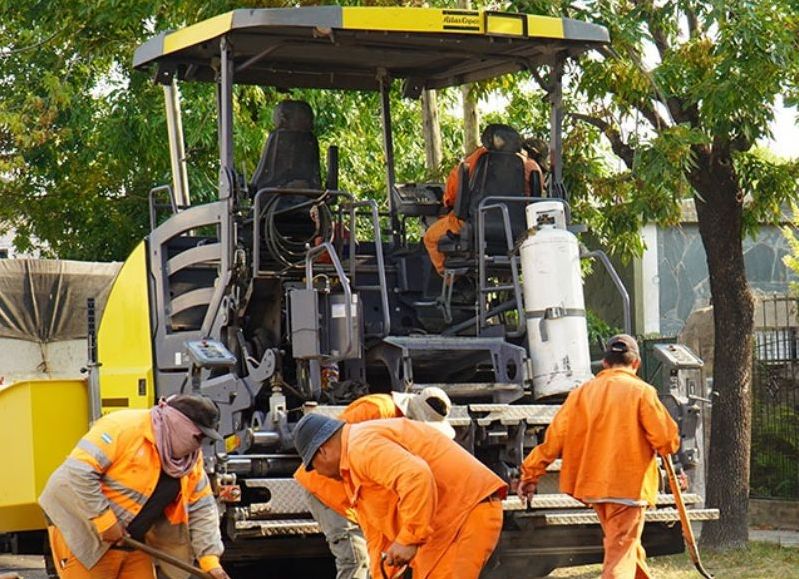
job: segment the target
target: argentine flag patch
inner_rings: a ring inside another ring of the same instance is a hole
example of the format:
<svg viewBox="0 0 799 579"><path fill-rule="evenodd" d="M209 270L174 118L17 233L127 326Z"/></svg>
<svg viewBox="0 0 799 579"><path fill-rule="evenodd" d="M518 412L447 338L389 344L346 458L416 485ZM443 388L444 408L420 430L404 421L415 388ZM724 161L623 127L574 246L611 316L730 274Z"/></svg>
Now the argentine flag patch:
<svg viewBox="0 0 799 579"><path fill-rule="evenodd" d="M112 438L108 433L104 433L101 435L101 439L107 444L111 444L112 440Z"/></svg>

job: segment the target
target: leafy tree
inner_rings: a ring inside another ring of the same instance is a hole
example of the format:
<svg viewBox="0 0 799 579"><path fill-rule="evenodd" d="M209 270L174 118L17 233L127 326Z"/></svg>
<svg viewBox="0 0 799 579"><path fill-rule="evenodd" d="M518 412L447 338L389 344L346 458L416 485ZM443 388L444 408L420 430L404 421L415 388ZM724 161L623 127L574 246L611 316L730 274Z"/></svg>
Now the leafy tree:
<svg viewBox="0 0 799 579"><path fill-rule="evenodd" d="M586 213L593 227L617 249L635 250L635 236L629 235L646 222L676 223L682 199L693 199L706 254L715 316L715 386L719 394L712 413L712 445L709 461L707 502L721 510L721 523L705 526L703 542L718 546L735 546L747 543L747 506L749 487L751 412L750 390L753 324L753 300L744 270L742 240L762 223L778 220L780 207L796 193L797 164L770 161L752 151L758 139L768 136L777 97L782 94L788 103L796 103L798 4L789 0L607 0L550 2L517 0L510 4L519 11L575 17L603 24L610 29L613 53L585 56L572 77L573 99L583 107L571 117L599 130L626 170L613 172L591 164L580 188L572 188L574 203ZM641 129L626 137L624 130L640 122Z"/></svg>
<svg viewBox="0 0 799 579"><path fill-rule="evenodd" d="M703 539L714 544L733 545L745 542L749 460L752 299L745 277L741 240L794 193L795 168L753 155L752 145L767 132L775 97L783 92L789 103L797 100L797 0L513 0L502 7L513 10L574 17L607 25L613 39L613 55L590 55L568 70L570 111L581 111L567 119L564 170L575 210L614 251L627 254L642 250L638 230L644 222L676 223L681 199L694 199L708 262L715 313L716 386L721 395L713 411L714 448L710 457L708 503L721 508L723 524L708 527ZM234 8L316 4L275 0L186 0L178 3L159 0L0 0L0 228L15 227L20 249L38 246L47 254L64 258L122 259L147 230L147 190L170 180L161 89L129 68L134 48L160 30L175 28ZM362 93L332 96L318 93L312 97L322 144L337 143L348 153L342 159L342 184L360 194L374 195L383 188L381 164L375 160L379 120L376 96ZM216 142L212 90L210 85L183 86L184 123L193 200L211 199L216 191ZM236 149L245 174L251 174L271 121L267 113L284 95L254 86L236 89ZM510 96L504 119L544 136L545 113L539 90L531 99L532 76L516 82L503 79L476 89ZM418 102L396 104L396 149L406 151L397 170L400 178L418 177L425 171ZM442 114L443 150L460 155L456 121ZM627 167L621 172L603 160L602 147L609 148ZM625 130L639 119L645 127L628 137ZM655 54L652 65L641 66L648 46ZM439 97L450 104L460 97L445 91ZM397 5L393 1L346 3ZM457 1L432 3L455 7Z"/></svg>
<svg viewBox="0 0 799 579"><path fill-rule="evenodd" d="M235 8L293 6L320 2L200 0L169 2L161 0L86 0L81 2L0 0L0 230L15 229L18 250L39 250L44 256L88 260L122 260L148 231L148 191L153 187L171 182L162 92L147 75L130 69L134 48L160 31L178 28ZM342 185L356 193L374 196L385 187L381 161L375 159L379 146L379 100L375 94L293 91L288 95L262 87L236 87L235 140L237 163L247 176L252 174L271 123L271 108L286 97L307 98L317 112L317 131L323 146L337 143L341 148ZM181 85L184 128L192 201L211 200L216 194L218 164L213 91L212 85L186 84ZM419 102L401 102L398 91L393 97L395 109L396 148L409 152L399 159L398 177L420 179L425 173ZM457 124L451 117L441 120L445 147L452 147ZM389 1L371 1L367 5L397 5Z"/></svg>

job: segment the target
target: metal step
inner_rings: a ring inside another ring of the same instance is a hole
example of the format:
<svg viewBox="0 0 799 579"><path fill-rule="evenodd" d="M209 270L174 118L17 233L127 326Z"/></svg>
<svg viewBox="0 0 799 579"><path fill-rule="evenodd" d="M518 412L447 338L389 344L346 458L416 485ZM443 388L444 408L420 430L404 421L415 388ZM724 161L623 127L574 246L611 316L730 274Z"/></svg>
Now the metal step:
<svg viewBox="0 0 799 579"><path fill-rule="evenodd" d="M594 525L599 523L599 518L595 513L587 511L578 513L541 513L531 514L530 518L542 526ZM645 519L647 523L660 522L679 522L679 512L673 508L645 510ZM689 521L703 521L716 520L720 517L718 509L692 509L688 511Z"/></svg>
<svg viewBox="0 0 799 579"><path fill-rule="evenodd" d="M296 515L308 512L306 492L298 482L292 478L247 478L241 480L242 484L248 488L262 490L268 494L269 498L268 502L254 502L247 507L248 511L247 516L253 518L266 517L278 515Z"/></svg>
<svg viewBox="0 0 799 579"><path fill-rule="evenodd" d="M240 521L235 523L235 530L237 538L248 538L279 536L316 534L321 532L319 525L313 519L280 519L282 520ZM570 513L540 513L530 514L529 518L542 526L599 525L598 515L588 510L582 512ZM646 511L645 518L647 523L664 522L668 523L679 521L679 514L675 508L660 508ZM693 521L702 521L717 520L720 512L716 509L694 509L688 511L689 519ZM523 512L516 516L524 516Z"/></svg>
<svg viewBox="0 0 799 579"><path fill-rule="evenodd" d="M497 404L471 404L468 409L472 413L486 413L486 415L477 419L478 426L487 426L496 420L505 425L515 425L523 420L529 425L545 425L550 424L561 405L519 405Z"/></svg>
<svg viewBox="0 0 799 579"><path fill-rule="evenodd" d="M516 383L505 383L493 382L489 383L481 382L475 382L473 383L414 383L411 387L411 391L415 392L419 392L428 387L437 387L443 390L451 397L465 398L481 396L484 397L493 393L511 393L515 395L514 399L523 396L523 386Z"/></svg>
<svg viewBox="0 0 799 579"><path fill-rule="evenodd" d="M565 494L540 494L534 496L531 507L533 509L560 509L587 508L585 504L570 496ZM516 496L512 496L503 501L503 510L508 511L515 511L526 510L526 505ZM673 495L664 493L659 493L656 499L656 504L659 506L675 504ZM696 494L684 494L683 499L686 504L696 504L702 501L701 495Z"/></svg>
<svg viewBox="0 0 799 579"><path fill-rule="evenodd" d="M471 404L469 405L454 405L447 420L454 426L467 426L471 421L471 414L483 415L476 418L477 422L480 426L487 426L496 420L505 425L515 425L524 420L528 425L539 426L550 424L561 405L519 405L497 404ZM346 406L318 406L313 412L336 418L345 410ZM454 386L478 386L485 387L486 384L475 385L463 384L451 384L446 387L450 389ZM433 384L419 384L414 386L414 389L420 389ZM508 384L508 388L518 388L516 384Z"/></svg>
<svg viewBox="0 0 799 579"><path fill-rule="evenodd" d="M293 535L303 535L321 533L319 525L312 519L286 519L282 520L254 521L236 521L235 528L237 538L256 537L263 537Z"/></svg>

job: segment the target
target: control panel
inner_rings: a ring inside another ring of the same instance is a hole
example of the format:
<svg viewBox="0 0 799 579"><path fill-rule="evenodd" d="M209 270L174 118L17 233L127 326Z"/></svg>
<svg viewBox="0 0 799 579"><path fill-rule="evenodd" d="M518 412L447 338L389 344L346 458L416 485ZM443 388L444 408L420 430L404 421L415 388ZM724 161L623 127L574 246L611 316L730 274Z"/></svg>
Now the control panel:
<svg viewBox="0 0 799 579"><path fill-rule="evenodd" d="M687 346L680 344L655 344L653 350L654 357L662 363L661 374L663 386L660 395L662 401L678 425L681 439L681 446L676 458L679 465L686 469L691 469L700 464L700 453L703 447L703 436L700 403L710 403L701 388L702 382L701 372L704 362Z"/></svg>
<svg viewBox="0 0 799 579"><path fill-rule="evenodd" d="M397 213L408 216L436 216L441 212L444 189L443 185L439 183L427 183L421 184L410 183L395 186L393 197Z"/></svg>
<svg viewBox="0 0 799 579"><path fill-rule="evenodd" d="M681 344L658 344L654 346L654 353L656 358L671 368L678 369L695 369L702 368L704 364L702 360L686 346Z"/></svg>
<svg viewBox="0 0 799 579"><path fill-rule="evenodd" d="M211 339L186 341L186 345L187 351L193 363L196 367L213 368L225 368L233 366L237 363L237 359L221 342Z"/></svg>

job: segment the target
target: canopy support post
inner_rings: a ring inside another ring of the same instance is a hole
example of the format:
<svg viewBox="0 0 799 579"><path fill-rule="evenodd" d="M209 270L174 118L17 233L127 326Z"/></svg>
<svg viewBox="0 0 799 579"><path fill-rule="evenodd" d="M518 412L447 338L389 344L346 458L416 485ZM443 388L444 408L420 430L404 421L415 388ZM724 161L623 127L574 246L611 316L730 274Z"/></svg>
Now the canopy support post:
<svg viewBox="0 0 799 579"><path fill-rule="evenodd" d="M386 71L381 69L378 79L380 84L382 122L385 160L388 208L390 214L391 232L392 242L395 247L399 245L401 234L401 225L394 209L393 192L395 185L395 170L390 101L391 80Z"/></svg>
<svg viewBox="0 0 799 579"><path fill-rule="evenodd" d="M220 170L219 179L219 200L227 199L232 196L234 168L233 131L233 62L230 45L227 38L223 36L220 40L220 64L217 76L218 135L219 143Z"/></svg>
<svg viewBox="0 0 799 579"><path fill-rule="evenodd" d="M562 181L562 140L563 118L563 90L562 81L565 58L558 54L552 67L550 74L549 92L548 96L550 104L550 152L551 170L549 188L549 197L567 199L567 194Z"/></svg>

